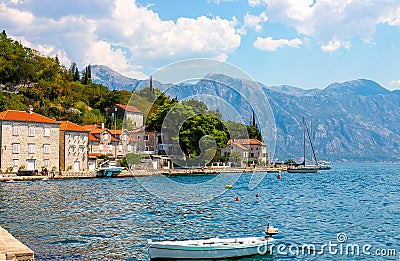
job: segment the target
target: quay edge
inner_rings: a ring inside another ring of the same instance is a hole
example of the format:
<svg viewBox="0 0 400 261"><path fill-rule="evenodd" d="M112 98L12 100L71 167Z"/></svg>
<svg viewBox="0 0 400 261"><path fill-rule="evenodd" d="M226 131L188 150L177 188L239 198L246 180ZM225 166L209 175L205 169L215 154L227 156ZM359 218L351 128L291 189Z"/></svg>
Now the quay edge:
<svg viewBox="0 0 400 261"><path fill-rule="evenodd" d="M26 261L34 261L34 251L33 251L25 245L15 238L6 230L0 226L0 260Z"/></svg>

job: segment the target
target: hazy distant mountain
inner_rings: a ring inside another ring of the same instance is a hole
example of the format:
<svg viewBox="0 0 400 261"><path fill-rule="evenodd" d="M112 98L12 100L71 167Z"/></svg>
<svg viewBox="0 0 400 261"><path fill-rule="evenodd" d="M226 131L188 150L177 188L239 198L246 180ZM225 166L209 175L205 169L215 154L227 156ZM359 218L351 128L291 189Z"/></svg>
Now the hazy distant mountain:
<svg viewBox="0 0 400 261"><path fill-rule="evenodd" d="M118 73L106 66L102 65L91 65L91 69L92 79L94 83L102 84L107 87L111 90L129 90L131 91L137 87L140 83L140 81L135 79L129 78Z"/></svg>
<svg viewBox="0 0 400 261"><path fill-rule="evenodd" d="M140 88L144 86L149 86L149 79L143 80L139 80L131 78L124 76L108 67L103 65L91 65L91 69L92 79L94 83L102 84L107 87L111 90L127 90L132 91L136 89L136 88ZM164 85L157 81L153 81L153 86L156 88L160 88Z"/></svg>
<svg viewBox="0 0 400 261"><path fill-rule="evenodd" d="M303 147L302 143L303 131L301 122L304 115L308 122L313 121L312 137L317 158L328 160L400 160L400 91L392 92L384 88L377 83L369 80L361 79L342 83L334 83L323 89L305 90L289 86L268 87L258 83L268 97L274 114L277 128L277 144L275 156L282 160L289 158L301 159ZM212 96L224 97L231 102L242 115L251 115L250 107L239 94L220 82L228 83L232 86L246 86L251 89L255 83L240 79L236 79L223 75L207 75L207 79L212 79L216 81L202 80L194 84L186 84L170 90L166 93L171 96L181 98L206 93ZM121 80L113 74L108 75L104 69L104 73L97 76L107 82L106 86L121 86ZM132 82L138 81L131 79Z"/></svg>

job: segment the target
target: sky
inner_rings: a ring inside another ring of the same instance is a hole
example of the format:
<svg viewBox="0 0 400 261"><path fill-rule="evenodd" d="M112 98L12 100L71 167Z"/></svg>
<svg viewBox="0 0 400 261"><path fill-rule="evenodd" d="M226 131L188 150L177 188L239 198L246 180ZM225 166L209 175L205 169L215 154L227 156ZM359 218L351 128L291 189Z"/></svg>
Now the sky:
<svg viewBox="0 0 400 261"><path fill-rule="evenodd" d="M159 68L178 61L195 58L208 58L226 62L238 67L255 80L268 86L289 85L306 89L323 88L332 83L363 78L373 80L390 90L400 89L400 0L92 0L88 1L74 0L2 0L0 4L0 23L9 36L27 46L38 50L44 55L56 57L68 68L75 61L82 70L88 64L106 65L125 76L141 79L147 78Z"/></svg>

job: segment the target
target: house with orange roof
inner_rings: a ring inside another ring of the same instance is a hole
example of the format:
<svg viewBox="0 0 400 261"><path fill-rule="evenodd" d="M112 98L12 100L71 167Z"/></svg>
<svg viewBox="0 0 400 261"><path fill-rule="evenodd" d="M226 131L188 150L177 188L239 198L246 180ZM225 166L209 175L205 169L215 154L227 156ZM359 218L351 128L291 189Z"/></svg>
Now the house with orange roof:
<svg viewBox="0 0 400 261"><path fill-rule="evenodd" d="M135 106L129 105L116 104L116 105L108 110L107 113L108 116L115 117L119 119L122 119L127 123L126 126L131 126L132 129L140 128L144 125L144 121L143 112L142 112L137 108Z"/></svg>
<svg viewBox="0 0 400 261"><path fill-rule="evenodd" d="M87 171L89 167L88 164L88 151L89 133L90 131L76 124L69 121L62 121L60 127L60 147L59 151L60 157L60 165L59 169L62 171L68 170L77 172L78 171Z"/></svg>
<svg viewBox="0 0 400 261"><path fill-rule="evenodd" d="M126 130L115 130L109 129L104 127L104 123L100 126L96 125L86 125L82 127L89 131L88 140L89 166L89 170L91 170L94 163L97 167L97 158L101 155L106 155L111 158L118 159L122 159L125 154L129 153L136 152L137 141L134 137L134 135Z"/></svg>
<svg viewBox="0 0 400 261"><path fill-rule="evenodd" d="M29 106L27 111L23 111L9 110L0 112L0 167L1 171L18 171L18 169L36 170L41 171L42 168L46 168L49 170L58 170L59 164L59 144L60 122L54 120L33 112L33 107Z"/></svg>
<svg viewBox="0 0 400 261"><path fill-rule="evenodd" d="M232 139L228 141L226 146L221 149L221 155L228 157L233 152L237 152L241 153L242 159L242 165L245 163L252 163L258 165L265 165L268 161L267 153L266 148L266 144L265 144L257 139Z"/></svg>

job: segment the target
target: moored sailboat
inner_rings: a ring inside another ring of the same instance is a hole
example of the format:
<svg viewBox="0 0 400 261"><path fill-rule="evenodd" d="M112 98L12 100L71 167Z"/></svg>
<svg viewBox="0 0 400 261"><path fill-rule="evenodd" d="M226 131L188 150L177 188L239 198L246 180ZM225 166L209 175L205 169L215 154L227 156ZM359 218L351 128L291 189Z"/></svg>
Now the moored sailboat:
<svg viewBox="0 0 400 261"><path fill-rule="evenodd" d="M317 173L320 169L321 171L321 167L318 163L315 154L314 148L311 139L309 131L306 123L304 117L303 118L303 161L300 165L289 167L288 166L287 172L290 173ZM306 165L306 132L310 143L313 155L313 157L315 161L315 165Z"/></svg>

